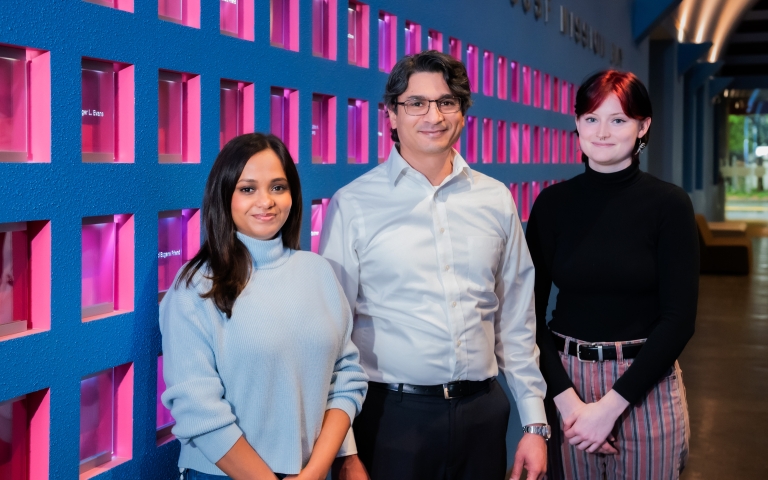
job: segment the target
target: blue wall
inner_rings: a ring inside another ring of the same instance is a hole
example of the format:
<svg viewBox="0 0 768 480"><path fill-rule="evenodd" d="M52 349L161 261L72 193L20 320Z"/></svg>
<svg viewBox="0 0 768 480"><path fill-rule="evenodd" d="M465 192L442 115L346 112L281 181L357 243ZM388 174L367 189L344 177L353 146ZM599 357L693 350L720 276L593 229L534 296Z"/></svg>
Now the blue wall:
<svg viewBox="0 0 768 480"><path fill-rule="evenodd" d="M0 13L0 43L49 50L51 63L52 161L48 164L0 164L0 223L50 219L52 230L52 330L0 342L0 401L50 387L51 409L50 479L74 479L78 476L79 384L84 375L133 361L135 369L133 460L102 474L99 478L132 479L174 478L178 442L155 447L155 369L161 341L157 325L157 215L159 211L199 207L206 175L218 151L219 79L228 78L255 83L256 130L268 130L270 86L292 87L300 91L300 138L299 171L303 182L306 216L301 244L309 246L309 208L311 200L326 197L376 164L376 110L387 75L378 71L376 21L380 8L398 16L398 56L404 53L403 21L410 20L421 24L423 47L429 27L442 32L446 52L449 35L499 55L578 85L589 72L609 67L610 41L623 49L623 67L647 80L648 42L635 45L631 37L630 2L580 1L551 2L548 23L506 0L469 1L449 0L371 0L370 69L347 65L345 1L339 2L338 62L317 58L311 52L311 1L300 0L300 52L293 52L269 46L269 1L255 0L255 42L220 35L218 1L202 0L200 30L158 20L156 0L136 0L133 14L77 0L3 3ZM135 164L83 164L80 151L80 73L82 56L135 64ZM82 217L131 212L135 217L135 311L85 323L80 319L81 221ZM160 165L157 160L157 96L158 68L200 74L202 87L202 160L200 164ZM311 96L313 92L338 96L337 165L312 165L310 148ZM471 116L571 130L574 122L570 116L480 94L475 94ZM346 132L345 97L369 100L369 158L374 161L366 165L346 165ZM477 168L505 182L540 181L569 178L583 170L580 165L477 164ZM559 32L561 3L599 30L606 41L606 57L598 56ZM513 413L510 448L516 443L519 421Z"/></svg>

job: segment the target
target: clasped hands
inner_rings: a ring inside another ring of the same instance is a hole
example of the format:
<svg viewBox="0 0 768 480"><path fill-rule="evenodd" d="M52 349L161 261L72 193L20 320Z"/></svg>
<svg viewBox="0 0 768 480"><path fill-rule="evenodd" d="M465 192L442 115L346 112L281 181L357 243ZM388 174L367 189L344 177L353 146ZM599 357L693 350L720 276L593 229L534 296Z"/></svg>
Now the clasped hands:
<svg viewBox="0 0 768 480"><path fill-rule="evenodd" d="M591 453L600 453L614 455L619 451L610 443L615 439L611 433L618 418L625 411L629 404L622 396L611 389L602 399L594 403L584 403L575 392L572 387L555 397L554 401L563 419L563 432L569 443L579 449Z"/></svg>

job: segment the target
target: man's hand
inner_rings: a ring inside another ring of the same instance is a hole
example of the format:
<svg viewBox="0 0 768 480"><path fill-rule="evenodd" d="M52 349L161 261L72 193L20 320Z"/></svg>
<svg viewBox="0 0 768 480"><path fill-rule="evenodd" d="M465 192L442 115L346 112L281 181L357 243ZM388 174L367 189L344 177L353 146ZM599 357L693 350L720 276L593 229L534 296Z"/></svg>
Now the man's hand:
<svg viewBox="0 0 768 480"><path fill-rule="evenodd" d="M350 455L343 457L339 457L335 459L332 468L332 480L370 480L366 470L358 455Z"/></svg>
<svg viewBox="0 0 768 480"><path fill-rule="evenodd" d="M527 470L527 480L541 480L546 472L547 462L547 449L546 442L542 436L535 434L525 433L519 443L517 449L511 475L510 480L517 480L521 477L523 468Z"/></svg>

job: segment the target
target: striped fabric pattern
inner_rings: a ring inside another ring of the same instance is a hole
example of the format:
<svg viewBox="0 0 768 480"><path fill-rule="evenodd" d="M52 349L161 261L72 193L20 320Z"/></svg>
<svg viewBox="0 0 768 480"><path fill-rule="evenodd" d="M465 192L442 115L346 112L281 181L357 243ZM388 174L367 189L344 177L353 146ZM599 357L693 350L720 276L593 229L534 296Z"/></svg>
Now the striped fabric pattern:
<svg viewBox="0 0 768 480"><path fill-rule="evenodd" d="M618 420L613 432L618 455L590 454L570 445L562 434L562 418L558 416L560 431L549 442L550 467L548 476L549 480L609 480L618 479L667 480L678 479L688 457L689 429L687 405L680 367L677 362L647 395L643 401L628 408ZM617 349L617 360L591 363L579 361L575 356L560 353L561 360L581 399L587 403L597 402L608 392L629 367L633 359L624 359L621 352L622 342L602 344L615 345ZM566 340L566 351L570 342L582 342L565 336ZM623 345L638 343L643 340L629 341Z"/></svg>

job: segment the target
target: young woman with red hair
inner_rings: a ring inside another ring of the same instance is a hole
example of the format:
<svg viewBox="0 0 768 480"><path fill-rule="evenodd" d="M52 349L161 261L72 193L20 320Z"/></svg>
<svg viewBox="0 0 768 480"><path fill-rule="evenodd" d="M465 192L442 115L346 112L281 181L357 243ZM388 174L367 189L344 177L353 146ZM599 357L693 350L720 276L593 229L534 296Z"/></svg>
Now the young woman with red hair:
<svg viewBox="0 0 768 480"><path fill-rule="evenodd" d="M586 172L542 191L533 208L525 233L536 271L537 342L541 351L541 368L548 384L549 424L560 427L549 441L549 479L677 479L688 457L688 418L684 389L677 359L693 333L697 306L699 261L697 230L690 198L683 190L639 170L639 154L648 143L652 109L646 88L633 74L610 70L594 74L579 88L576 99L576 124ZM548 325L546 316L552 283L558 288L556 308Z"/></svg>

